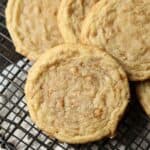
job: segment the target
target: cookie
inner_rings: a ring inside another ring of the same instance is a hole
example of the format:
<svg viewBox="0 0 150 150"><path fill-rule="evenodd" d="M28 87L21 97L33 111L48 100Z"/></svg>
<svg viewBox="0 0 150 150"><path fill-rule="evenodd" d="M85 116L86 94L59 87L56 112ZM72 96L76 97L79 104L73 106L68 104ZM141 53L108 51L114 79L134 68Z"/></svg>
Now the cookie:
<svg viewBox="0 0 150 150"><path fill-rule="evenodd" d="M16 47L16 51L32 60L36 60L44 51L61 43L63 43L63 38L62 38L58 28L57 21L57 13L59 5L61 0L30 0L9 0L7 5L6 12L6 20L7 26L15 46Z"/></svg>
<svg viewBox="0 0 150 150"><path fill-rule="evenodd" d="M29 72L25 88L26 98L29 111L32 119L40 129L50 136L54 137L64 142L71 143L84 143L101 139L104 137L112 137L116 129L118 122L123 114L128 103L129 95L128 83L126 75L123 70L117 62L107 54L105 52L93 47L85 46L77 44L76 45L70 44L64 44L56 47L48 51L38 59Z"/></svg>
<svg viewBox="0 0 150 150"><path fill-rule="evenodd" d="M140 102L143 108L149 117L150 117L150 80L142 82L138 85L137 86L137 94Z"/></svg>
<svg viewBox="0 0 150 150"><path fill-rule="evenodd" d="M127 73L130 80L136 81L137 80L144 80L150 78L150 20L150 0L109 0L111 1L106 0L102 0L97 3L88 15L85 20L82 26L81 37L83 43L85 43L98 46L98 47L103 48L111 55L118 60L118 61L123 67Z"/></svg>
<svg viewBox="0 0 150 150"><path fill-rule="evenodd" d="M81 30L82 24L85 17L88 13L92 6L100 0L62 0L60 6L58 13L58 25L61 33L65 41L65 42L70 43L75 43L79 41Z"/></svg>

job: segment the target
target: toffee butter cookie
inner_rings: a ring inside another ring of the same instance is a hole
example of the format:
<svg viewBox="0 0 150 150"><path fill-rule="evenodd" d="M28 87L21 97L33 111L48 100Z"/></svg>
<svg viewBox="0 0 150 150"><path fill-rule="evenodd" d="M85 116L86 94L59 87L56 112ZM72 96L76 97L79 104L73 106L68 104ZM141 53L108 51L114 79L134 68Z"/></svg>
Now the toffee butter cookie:
<svg viewBox="0 0 150 150"><path fill-rule="evenodd" d="M61 43L63 43L63 39L58 29L57 22L57 13L59 5L61 0L9 0L7 5L6 12L6 20L7 26L17 51L18 52L32 60L36 60L45 50L55 46Z"/></svg>
<svg viewBox="0 0 150 150"><path fill-rule="evenodd" d="M75 43L79 41L79 39L81 31L82 24L84 19L93 5L97 3L100 0L62 0L60 6L58 13L58 25L62 35L65 41L65 42L70 43Z"/></svg>
<svg viewBox="0 0 150 150"><path fill-rule="evenodd" d="M123 67L127 73L130 80L144 80L150 78L150 1L148 0L102 0L96 4L86 18L84 22L82 27L81 36L82 42L88 44L97 46L105 49L111 55L118 60L118 61Z"/></svg>
<svg viewBox="0 0 150 150"><path fill-rule="evenodd" d="M25 90L28 108L32 119L40 129L41 129L50 136L54 137L64 142L71 143L84 143L101 139L104 137L112 137L116 129L117 125L123 114L128 103L129 95L128 83L126 75L120 65L105 52L93 47L89 47L77 44L73 45L68 44L58 46L48 51L40 57L30 70L26 83Z"/></svg>
<svg viewBox="0 0 150 150"><path fill-rule="evenodd" d="M138 85L137 86L137 94L140 102L143 108L150 118L150 80L142 82Z"/></svg>

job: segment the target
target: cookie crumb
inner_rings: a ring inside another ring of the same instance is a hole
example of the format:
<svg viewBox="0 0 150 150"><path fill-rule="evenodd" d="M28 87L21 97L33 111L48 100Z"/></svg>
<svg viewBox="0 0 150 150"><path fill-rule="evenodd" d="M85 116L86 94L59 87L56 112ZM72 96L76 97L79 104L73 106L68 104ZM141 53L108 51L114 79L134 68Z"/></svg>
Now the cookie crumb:
<svg viewBox="0 0 150 150"><path fill-rule="evenodd" d="M64 107L64 98L62 98L58 100L57 107L62 108Z"/></svg>

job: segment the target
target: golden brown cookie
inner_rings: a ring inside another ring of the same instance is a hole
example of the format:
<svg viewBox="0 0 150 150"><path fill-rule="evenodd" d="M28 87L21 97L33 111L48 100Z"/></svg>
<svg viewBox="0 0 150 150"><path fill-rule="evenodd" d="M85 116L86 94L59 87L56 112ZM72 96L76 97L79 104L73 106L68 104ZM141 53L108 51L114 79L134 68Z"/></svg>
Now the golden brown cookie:
<svg viewBox="0 0 150 150"><path fill-rule="evenodd" d="M84 19L93 5L99 1L100 0L62 0L60 6L58 13L58 25L62 35L65 41L65 42L74 43L78 42L79 40L80 35L81 31L82 24Z"/></svg>
<svg viewBox="0 0 150 150"><path fill-rule="evenodd" d="M27 57L32 60L36 60L44 51L61 43L63 43L63 39L58 29L57 22L57 13L59 5L61 0L9 0L7 5L6 12L6 20L7 26L16 48L16 51Z"/></svg>
<svg viewBox="0 0 150 150"><path fill-rule="evenodd" d="M84 143L101 139L104 137L111 137L115 132L118 122L123 114L128 103L129 95L128 83L126 75L118 63L107 54L105 52L93 47L89 47L77 44L75 45L68 44L58 46L48 51L38 59L29 72L25 88L27 103L31 117L38 127L50 136L52 136L64 142L73 143Z"/></svg>
<svg viewBox="0 0 150 150"><path fill-rule="evenodd" d="M138 85L137 86L137 94L140 102L143 108L149 117L150 117L150 80L142 82Z"/></svg>
<svg viewBox="0 0 150 150"><path fill-rule="evenodd" d="M95 45L99 47L103 48L110 54L115 57L118 61L124 68L128 75L130 80L142 80L150 78L150 1L148 0L102 0L96 4L90 13L89 13L84 22L82 28L81 38L83 42L88 44Z"/></svg>

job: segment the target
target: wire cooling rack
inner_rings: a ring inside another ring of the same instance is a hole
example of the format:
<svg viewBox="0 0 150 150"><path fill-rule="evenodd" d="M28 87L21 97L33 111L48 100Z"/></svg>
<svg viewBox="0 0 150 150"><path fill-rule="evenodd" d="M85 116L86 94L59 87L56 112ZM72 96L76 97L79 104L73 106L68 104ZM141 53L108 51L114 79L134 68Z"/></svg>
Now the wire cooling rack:
<svg viewBox="0 0 150 150"><path fill-rule="evenodd" d="M37 128L31 121L29 116L24 98L24 85L28 69L31 67L31 63L25 58L16 53L11 39L7 31L5 24L5 18L4 11L6 6L7 0L0 0L0 149L9 150L150 150L150 120L145 114L136 100L135 96L132 98L126 113L119 126L116 135L115 139L105 139L97 142L81 145L70 145L63 143L61 143L54 139L49 138L39 130ZM131 85L132 93L134 93L134 87L133 82Z"/></svg>

